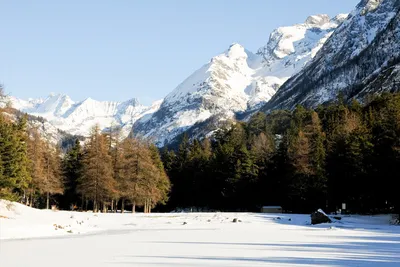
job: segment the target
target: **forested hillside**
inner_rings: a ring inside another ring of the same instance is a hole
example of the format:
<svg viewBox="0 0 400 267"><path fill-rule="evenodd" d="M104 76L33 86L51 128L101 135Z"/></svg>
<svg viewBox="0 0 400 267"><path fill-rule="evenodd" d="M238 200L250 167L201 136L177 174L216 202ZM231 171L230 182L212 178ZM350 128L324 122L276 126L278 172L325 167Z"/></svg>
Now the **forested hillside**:
<svg viewBox="0 0 400 267"><path fill-rule="evenodd" d="M298 106L293 111L277 110L269 114L259 113L254 116L246 123L238 123L229 129L219 131L213 139L193 140L191 143L185 135L177 151L165 149L162 154L164 165L173 185L170 200L168 204L170 209L196 207L209 209L257 211L262 205L282 205L287 212L309 212L321 207L333 212L341 207L341 203L347 203L348 211L365 213L392 212L400 208L400 198L397 185L400 178L400 94L383 94L367 101L363 106L356 101L346 105L341 97L334 103L327 106L320 106L314 110Z"/></svg>

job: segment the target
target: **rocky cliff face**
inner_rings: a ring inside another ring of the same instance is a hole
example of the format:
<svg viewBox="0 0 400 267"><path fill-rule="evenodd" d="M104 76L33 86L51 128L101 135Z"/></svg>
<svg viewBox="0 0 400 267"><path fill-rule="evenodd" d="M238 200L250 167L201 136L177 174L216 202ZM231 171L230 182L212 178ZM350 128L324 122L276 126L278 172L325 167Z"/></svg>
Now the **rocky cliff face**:
<svg viewBox="0 0 400 267"><path fill-rule="evenodd" d="M347 20L342 23L319 51L314 58L306 67L291 78L279 89L277 93L262 109L266 111L279 108L293 108L298 104L314 107L325 102L329 102L336 98L340 92L348 99L355 98L362 100L368 94L397 91L399 90L400 36L400 0L363 0L349 16Z"/></svg>

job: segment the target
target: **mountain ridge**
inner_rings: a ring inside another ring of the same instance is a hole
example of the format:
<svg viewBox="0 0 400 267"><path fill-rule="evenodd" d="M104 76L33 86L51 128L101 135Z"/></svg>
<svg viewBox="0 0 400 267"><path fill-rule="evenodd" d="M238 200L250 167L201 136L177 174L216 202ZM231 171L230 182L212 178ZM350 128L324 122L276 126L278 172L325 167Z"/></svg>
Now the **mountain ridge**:
<svg viewBox="0 0 400 267"><path fill-rule="evenodd" d="M102 130L112 126L117 127L122 127L122 136L128 136L135 121L143 116L152 112L158 108L159 102L156 101L153 105L148 107L140 104L138 100L134 98L122 102L110 101L99 101L95 100L90 97L78 102L73 101L68 95L62 94L56 94L52 93L47 98L23 100L13 97L7 97L7 101L9 101L14 108L32 115L42 117L49 121L53 125L61 130L68 132L75 135L87 136L94 125L99 124Z"/></svg>
<svg viewBox="0 0 400 267"><path fill-rule="evenodd" d="M198 123L213 117L223 122L234 119L236 114L256 110L268 101L275 93L282 84L294 74L301 70L316 53L340 23L346 19L347 15L339 15L331 19L326 15L315 15L307 18L306 22L291 26L278 28L271 33L268 44L259 49L255 55L239 44L234 43L224 52L214 57L182 82L171 93L167 95L160 107L152 116L144 122L138 120L134 125L134 133L151 139L161 146L171 141L181 133Z"/></svg>
<svg viewBox="0 0 400 267"><path fill-rule="evenodd" d="M399 76L394 74L398 73L398 69L400 45L400 0L364 0L359 3L354 11L349 15L349 19L339 26L308 66L288 80L261 110L266 111L277 109L293 109L295 105L300 104L310 107L314 107L320 104L334 100L341 93L347 99L355 98L362 101L366 95L381 92L388 92L400 90L389 85L397 80ZM379 84L386 84L386 88L380 88L376 81L380 77L391 78ZM373 86L375 80L376 86Z"/></svg>

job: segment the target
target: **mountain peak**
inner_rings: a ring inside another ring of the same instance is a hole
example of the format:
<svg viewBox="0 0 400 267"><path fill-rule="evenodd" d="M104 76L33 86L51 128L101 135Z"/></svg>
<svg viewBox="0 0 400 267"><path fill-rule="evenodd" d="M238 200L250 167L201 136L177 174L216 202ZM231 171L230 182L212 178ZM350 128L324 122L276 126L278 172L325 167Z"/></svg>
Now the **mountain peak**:
<svg viewBox="0 0 400 267"><path fill-rule="evenodd" d="M338 24L342 23L344 21L348 18L349 14L338 14L338 15L333 18L332 17L332 22L334 22Z"/></svg>
<svg viewBox="0 0 400 267"><path fill-rule="evenodd" d="M313 15L308 17L305 22L307 24L321 26L325 24L330 22L330 17L326 14L321 14L317 15Z"/></svg>
<svg viewBox="0 0 400 267"><path fill-rule="evenodd" d="M137 98L134 98L130 99L124 102L125 103L132 106L137 107L135 106L140 106L140 103Z"/></svg>
<svg viewBox="0 0 400 267"><path fill-rule="evenodd" d="M95 100L90 97L85 98L82 102L83 103L89 103L95 101Z"/></svg>
<svg viewBox="0 0 400 267"><path fill-rule="evenodd" d="M241 45L237 43L234 43L230 45L229 49L225 53L227 57L234 59L243 58L247 58L248 56L244 47Z"/></svg>

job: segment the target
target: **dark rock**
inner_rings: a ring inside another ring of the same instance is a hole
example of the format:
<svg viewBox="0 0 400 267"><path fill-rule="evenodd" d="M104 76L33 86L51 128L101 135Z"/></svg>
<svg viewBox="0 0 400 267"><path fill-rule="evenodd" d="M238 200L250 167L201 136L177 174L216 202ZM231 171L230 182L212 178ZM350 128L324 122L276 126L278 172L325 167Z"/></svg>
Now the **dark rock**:
<svg viewBox="0 0 400 267"><path fill-rule="evenodd" d="M235 217L232 222L235 223L239 222L238 221L237 217L236 219Z"/></svg>
<svg viewBox="0 0 400 267"><path fill-rule="evenodd" d="M183 222L183 225L186 225L187 223L188 222Z"/></svg>
<svg viewBox="0 0 400 267"><path fill-rule="evenodd" d="M313 225L325 223L330 223L332 222L330 218L320 209L319 210L311 214L311 224Z"/></svg>
<svg viewBox="0 0 400 267"><path fill-rule="evenodd" d="M342 218L338 216L334 216L333 218L337 220L341 220Z"/></svg>

